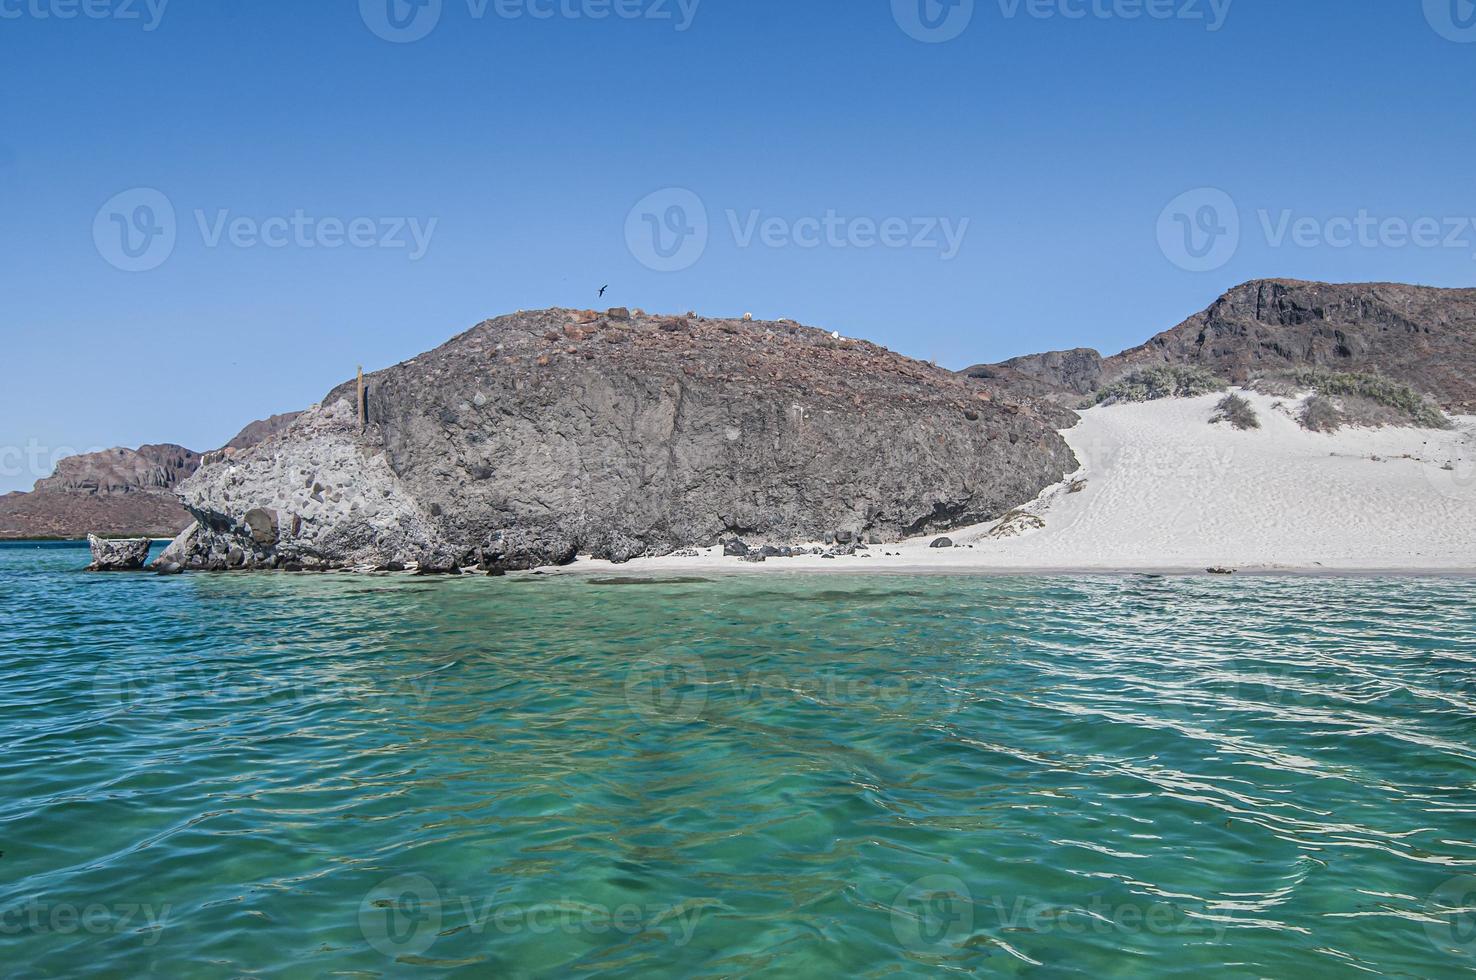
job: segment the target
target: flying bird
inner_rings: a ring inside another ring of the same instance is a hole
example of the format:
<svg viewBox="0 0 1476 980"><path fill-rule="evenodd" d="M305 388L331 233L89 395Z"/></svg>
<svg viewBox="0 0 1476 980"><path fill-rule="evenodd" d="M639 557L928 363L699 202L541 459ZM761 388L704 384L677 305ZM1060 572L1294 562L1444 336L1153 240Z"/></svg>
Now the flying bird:
<svg viewBox="0 0 1476 980"><path fill-rule="evenodd" d="M608 283L607 285L601 287L598 294L601 299L609 287Z"/></svg>

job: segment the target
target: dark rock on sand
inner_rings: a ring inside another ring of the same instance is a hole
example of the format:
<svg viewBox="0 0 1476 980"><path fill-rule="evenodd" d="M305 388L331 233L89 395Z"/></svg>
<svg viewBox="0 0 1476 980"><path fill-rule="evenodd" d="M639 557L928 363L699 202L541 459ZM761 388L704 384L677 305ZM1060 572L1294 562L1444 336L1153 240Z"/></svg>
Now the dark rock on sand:
<svg viewBox="0 0 1476 980"><path fill-rule="evenodd" d="M933 549L949 549L955 546L953 541L949 538L945 537L941 537L933 541L929 547Z"/></svg>

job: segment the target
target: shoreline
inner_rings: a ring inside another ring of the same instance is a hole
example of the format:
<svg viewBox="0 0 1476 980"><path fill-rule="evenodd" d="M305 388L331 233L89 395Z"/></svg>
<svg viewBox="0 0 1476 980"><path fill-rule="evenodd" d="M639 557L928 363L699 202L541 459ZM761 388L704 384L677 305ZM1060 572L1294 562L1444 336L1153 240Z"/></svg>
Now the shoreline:
<svg viewBox="0 0 1476 980"><path fill-rule="evenodd" d="M638 559L623 565L585 559L559 568L536 570L539 576L660 578L674 576L709 575L717 576L808 575L1008 577L1042 578L1059 577L1160 577L1225 579L1248 578L1419 578L1476 579L1476 566L1366 566L1268 565L1236 567L1230 575L1208 572L1209 565L1001 565L847 561L843 558L812 565L800 559L773 559L757 564L731 559L703 562L698 559ZM534 571L508 573L508 577L533 577Z"/></svg>
<svg viewBox="0 0 1476 980"><path fill-rule="evenodd" d="M588 558L541 572L546 575L619 576L790 574L1049 576L1206 576L1218 568L1253 577L1476 577L1476 416L1455 416L1449 429L1347 428L1331 433L1309 432L1299 424L1286 400L1243 390L1260 423L1249 432L1212 424L1219 395L1094 407L1081 412L1077 425L1062 432L1080 465L1060 483L994 521L889 543L836 547L832 552L748 561L713 546L619 564ZM70 540L34 540L36 546L71 547ZM830 548L824 541L788 543L804 549ZM771 543L756 535L746 543L754 550ZM365 574L371 568L347 568L348 574Z"/></svg>

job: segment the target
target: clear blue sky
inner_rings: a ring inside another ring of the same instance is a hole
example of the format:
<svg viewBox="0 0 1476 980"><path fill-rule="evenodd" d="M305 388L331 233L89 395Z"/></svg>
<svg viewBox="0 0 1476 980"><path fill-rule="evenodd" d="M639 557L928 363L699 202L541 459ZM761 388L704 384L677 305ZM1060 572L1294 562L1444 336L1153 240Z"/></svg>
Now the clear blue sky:
<svg viewBox="0 0 1476 980"><path fill-rule="evenodd" d="M377 369L434 346L483 318L522 307L609 305L796 318L952 367L1078 344L1115 352L1179 321L1235 283L1260 276L1473 285L1476 230L1447 248L1451 222L1476 220L1470 97L1476 85L1476 11L1468 0L1233 0L1218 26L1210 0L977 0L972 10L901 0L672 0L430 0L194 2L149 0L0 0L0 323L8 369L0 404L0 490L26 488L38 475L15 452L165 441L212 449L253 418L310 404L361 364ZM649 228L692 230L696 217L671 207L695 199L708 217L706 250L678 252L665 272ZM1357 217L1441 222L1440 245L1387 231L1337 248ZM1230 251L1185 251L1174 236L1219 233L1227 219L1204 202L1232 201L1242 232ZM322 247L345 237L354 218L362 241L409 247ZM1274 235L1284 215L1312 222L1299 239ZM429 237L423 256L395 219L414 219ZM161 236L160 194L175 215L172 250ZM1171 200L1202 187L1223 197L1193 196L1166 215ZM953 254L939 227L965 231ZM1149 6L1176 17L1128 16Z"/></svg>

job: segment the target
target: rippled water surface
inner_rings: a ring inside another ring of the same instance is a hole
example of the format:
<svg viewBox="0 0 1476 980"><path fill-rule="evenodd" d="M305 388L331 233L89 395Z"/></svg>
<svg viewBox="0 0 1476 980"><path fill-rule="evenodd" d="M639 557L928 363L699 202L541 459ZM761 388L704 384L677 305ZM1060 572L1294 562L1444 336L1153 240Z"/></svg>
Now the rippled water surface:
<svg viewBox="0 0 1476 980"><path fill-rule="evenodd" d="M1034 976L1456 976L1476 967L1476 582L1456 580L744 576L725 579L102 576L78 574L86 549L0 546L0 732L0 972L20 976L918 976L948 972Z"/></svg>

